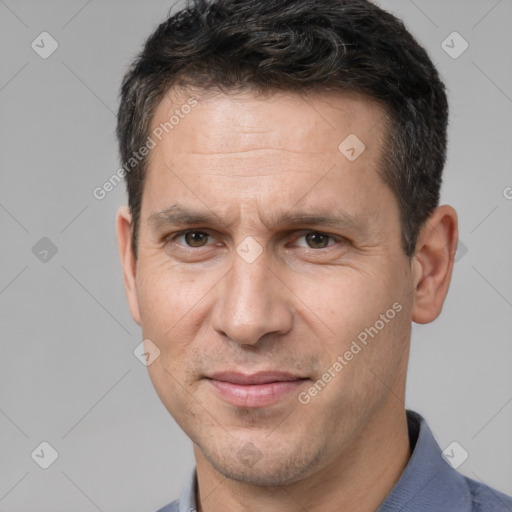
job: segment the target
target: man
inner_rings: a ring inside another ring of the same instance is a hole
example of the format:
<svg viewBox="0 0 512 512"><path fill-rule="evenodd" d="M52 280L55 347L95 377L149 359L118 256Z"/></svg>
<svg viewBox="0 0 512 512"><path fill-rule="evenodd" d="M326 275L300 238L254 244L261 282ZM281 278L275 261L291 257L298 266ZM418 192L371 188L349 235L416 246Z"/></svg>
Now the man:
<svg viewBox="0 0 512 512"><path fill-rule="evenodd" d="M366 0L197 0L158 26L123 81L117 132L130 203L118 211L117 230L127 295L133 319L142 327L150 377L163 404L193 442L196 466L180 498L161 511L326 511L511 511L512 499L457 473L444 459L424 419L404 406L406 374L412 322L430 323L439 315L450 284L458 233L456 212L449 205L439 206L439 194L446 151L447 103L444 87L430 59L399 20Z"/></svg>

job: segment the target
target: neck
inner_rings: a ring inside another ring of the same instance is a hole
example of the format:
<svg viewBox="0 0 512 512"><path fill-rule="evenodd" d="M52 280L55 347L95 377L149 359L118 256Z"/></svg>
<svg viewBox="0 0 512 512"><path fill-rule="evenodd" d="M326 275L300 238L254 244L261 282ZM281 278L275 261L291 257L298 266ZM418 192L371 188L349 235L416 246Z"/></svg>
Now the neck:
<svg viewBox="0 0 512 512"><path fill-rule="evenodd" d="M298 508L312 512L318 512L328 510L358 510L358 512L374 512L382 503L400 477L411 455L405 410L394 395L389 395L387 404L374 414L365 427L350 444L350 448L331 460L315 473L299 481L283 486L262 487L229 479L218 473L204 457L200 449L194 445L199 490L198 503L199 512L255 512L263 509L269 512L295 512Z"/></svg>

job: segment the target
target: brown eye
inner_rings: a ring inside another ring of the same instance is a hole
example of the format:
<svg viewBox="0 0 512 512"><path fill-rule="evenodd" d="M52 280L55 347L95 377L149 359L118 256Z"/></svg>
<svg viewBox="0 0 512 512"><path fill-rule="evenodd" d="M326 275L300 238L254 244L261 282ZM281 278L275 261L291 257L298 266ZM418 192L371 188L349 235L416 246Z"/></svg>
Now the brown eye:
<svg viewBox="0 0 512 512"><path fill-rule="evenodd" d="M208 234L202 232L194 231L190 231L179 235L184 237L186 244L191 247L203 247L208 240Z"/></svg>
<svg viewBox="0 0 512 512"><path fill-rule="evenodd" d="M306 233L305 238L310 248L316 249L320 249L325 248L329 245L329 240L333 237L317 232L311 232L307 234Z"/></svg>

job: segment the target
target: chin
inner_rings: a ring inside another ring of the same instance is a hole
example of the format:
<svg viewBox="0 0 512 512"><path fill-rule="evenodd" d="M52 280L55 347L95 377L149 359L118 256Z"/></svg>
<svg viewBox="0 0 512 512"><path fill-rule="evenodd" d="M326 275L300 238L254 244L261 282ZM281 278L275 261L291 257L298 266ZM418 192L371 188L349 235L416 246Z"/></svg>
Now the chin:
<svg viewBox="0 0 512 512"><path fill-rule="evenodd" d="M235 449L231 446L223 451L220 457L217 453L213 454L203 450L205 457L218 473L229 479L250 484L269 487L286 485L301 480L313 472L322 458L320 451L313 453L310 445L308 453L296 444L292 447L288 446L277 448L273 446L268 446L262 450L258 449L251 441L246 441L240 448Z"/></svg>

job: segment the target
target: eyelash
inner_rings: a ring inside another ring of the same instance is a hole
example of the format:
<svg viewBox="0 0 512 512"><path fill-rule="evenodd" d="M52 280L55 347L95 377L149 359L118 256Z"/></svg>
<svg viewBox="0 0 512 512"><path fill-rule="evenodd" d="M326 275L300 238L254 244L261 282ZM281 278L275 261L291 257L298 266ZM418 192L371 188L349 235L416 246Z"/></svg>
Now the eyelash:
<svg viewBox="0 0 512 512"><path fill-rule="evenodd" d="M196 230L187 230L176 233L172 235L169 235L164 239L165 245L169 245L171 243L175 243L180 246L186 248L187 250L202 249L208 246L194 247L190 247L192 246L178 244L175 240L180 237L186 235L190 233L199 233L211 237L210 233L206 231ZM306 231L302 231L300 236L296 240L305 236L309 234L317 234L322 236L327 237L335 242L344 242L345 238L336 236L330 234L319 231L311 230ZM313 251L317 251L324 250L336 244L331 244L324 247L315 249L310 247L302 247Z"/></svg>

